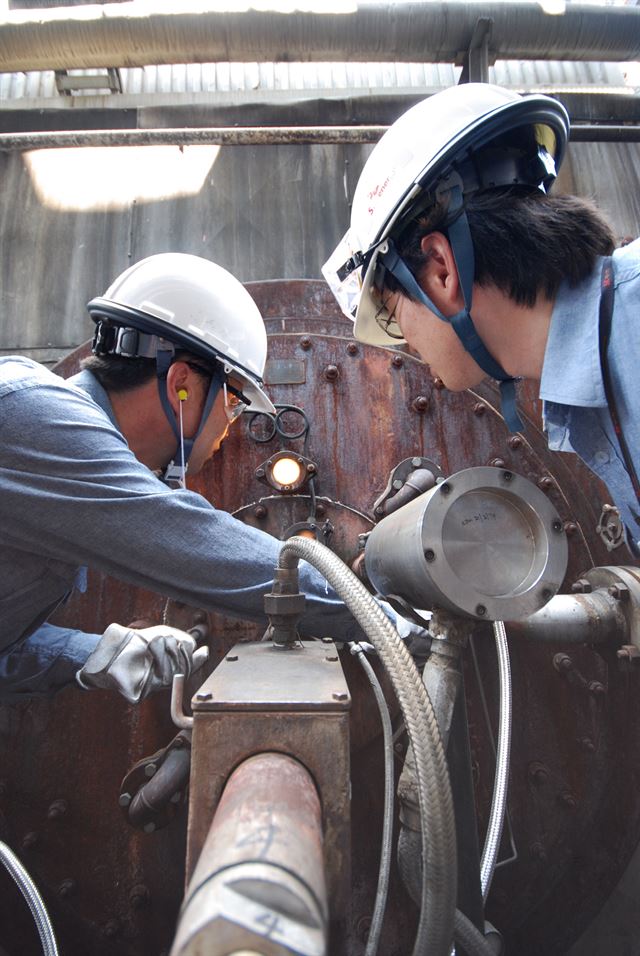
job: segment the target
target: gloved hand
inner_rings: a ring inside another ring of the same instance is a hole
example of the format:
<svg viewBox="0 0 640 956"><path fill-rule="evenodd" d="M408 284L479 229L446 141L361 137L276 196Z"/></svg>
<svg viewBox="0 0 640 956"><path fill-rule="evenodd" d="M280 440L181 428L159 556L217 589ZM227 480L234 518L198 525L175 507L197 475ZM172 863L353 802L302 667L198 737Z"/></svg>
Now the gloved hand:
<svg viewBox="0 0 640 956"><path fill-rule="evenodd" d="M186 679L204 663L209 655L207 647L196 648L196 641L190 634L173 627L158 625L137 630L112 623L104 633L98 644L76 676L78 683L85 689L92 687L118 690L130 703L137 703L155 691L171 686L174 674L184 674Z"/></svg>

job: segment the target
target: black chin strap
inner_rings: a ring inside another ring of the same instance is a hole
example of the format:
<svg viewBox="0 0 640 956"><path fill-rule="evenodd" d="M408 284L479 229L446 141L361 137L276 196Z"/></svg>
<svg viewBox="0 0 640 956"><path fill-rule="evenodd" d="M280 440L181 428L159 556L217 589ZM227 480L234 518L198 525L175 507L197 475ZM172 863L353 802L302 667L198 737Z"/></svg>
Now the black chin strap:
<svg viewBox="0 0 640 956"><path fill-rule="evenodd" d="M463 180L458 173L452 172L442 183L438 191L439 198L446 193L450 196L449 210L452 221L448 228L448 234L457 269L465 307L453 316L447 317L440 311L422 289L415 278L399 255L391 238L387 242L387 252L381 252L380 261L391 272L410 295L427 306L437 317L451 325L463 347L486 374L499 382L502 413L509 429L513 432L522 431L523 425L517 411L515 385L516 379L507 373L488 351L477 332L471 314L472 292L475 270L475 260L472 237L464 207Z"/></svg>

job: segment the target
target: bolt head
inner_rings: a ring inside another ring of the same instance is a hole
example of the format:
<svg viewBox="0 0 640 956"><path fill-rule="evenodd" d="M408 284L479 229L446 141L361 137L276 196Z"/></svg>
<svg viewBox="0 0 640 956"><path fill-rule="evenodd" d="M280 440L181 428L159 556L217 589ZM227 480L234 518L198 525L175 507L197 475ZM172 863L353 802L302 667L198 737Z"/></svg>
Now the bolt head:
<svg viewBox="0 0 640 956"><path fill-rule="evenodd" d="M628 587L622 584L617 584L608 588L608 593L616 600L620 601L624 601L628 600L629 596L629 591Z"/></svg>
<svg viewBox="0 0 640 956"><path fill-rule="evenodd" d="M57 819L65 815L67 811L67 804L65 800L56 800L48 807L47 816L50 819Z"/></svg>
<svg viewBox="0 0 640 956"><path fill-rule="evenodd" d="M532 858L541 862L545 862L547 858L546 850L542 844L537 842L530 845L530 854Z"/></svg>
<svg viewBox="0 0 640 956"><path fill-rule="evenodd" d="M131 890L129 896L130 903L134 909L139 909L146 905L150 899L150 891L144 884L137 884Z"/></svg>
<svg viewBox="0 0 640 956"><path fill-rule="evenodd" d="M547 767L540 763L536 762L530 765L528 773L531 780L535 785L540 785L546 782L549 777L549 771Z"/></svg>
<svg viewBox="0 0 640 956"><path fill-rule="evenodd" d="M569 809L576 809L578 802L576 798L572 793L566 791L559 795L560 802Z"/></svg>
<svg viewBox="0 0 640 956"><path fill-rule="evenodd" d="M39 834L34 831L29 831L23 838L22 842L22 846L24 849L28 849L36 845L39 841Z"/></svg>
<svg viewBox="0 0 640 956"><path fill-rule="evenodd" d="M567 672L573 669L573 662L569 656L563 653L554 654L553 661L553 666L560 672Z"/></svg>

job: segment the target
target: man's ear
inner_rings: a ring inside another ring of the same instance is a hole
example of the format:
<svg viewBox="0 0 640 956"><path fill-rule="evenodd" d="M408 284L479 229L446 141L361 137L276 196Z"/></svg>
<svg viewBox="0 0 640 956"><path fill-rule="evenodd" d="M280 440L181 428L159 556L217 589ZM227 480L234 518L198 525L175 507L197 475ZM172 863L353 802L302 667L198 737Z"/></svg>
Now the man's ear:
<svg viewBox="0 0 640 956"><path fill-rule="evenodd" d="M180 402L179 393L186 390L188 395L189 385L189 375L190 369L186 362L182 361L177 361L171 364L167 374L167 395L172 408L177 413Z"/></svg>
<svg viewBox="0 0 640 956"><path fill-rule="evenodd" d="M464 302L454 255L448 240L441 232L433 232L424 236L421 241L421 250L426 260L420 275L420 282L426 293L445 316L454 314L463 307Z"/></svg>

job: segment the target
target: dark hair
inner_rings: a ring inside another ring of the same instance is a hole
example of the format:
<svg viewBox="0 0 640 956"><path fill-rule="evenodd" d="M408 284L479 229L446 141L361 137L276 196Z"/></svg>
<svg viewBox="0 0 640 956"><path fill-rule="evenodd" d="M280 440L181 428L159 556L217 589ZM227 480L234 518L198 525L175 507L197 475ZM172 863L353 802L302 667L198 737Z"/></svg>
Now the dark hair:
<svg viewBox="0 0 640 956"><path fill-rule="evenodd" d="M114 393L132 390L148 382L156 377L156 364L155 359L138 357L134 358L126 358L110 355L91 355L81 361L81 368L91 371L105 390ZM212 367L190 353L180 351L175 354L174 361L186 361L191 368L199 373L205 378L210 379L213 373Z"/></svg>
<svg viewBox="0 0 640 956"><path fill-rule="evenodd" d="M540 292L552 298L565 279L574 287L591 272L598 256L611 254L615 245L615 239L611 228L594 204L578 197L567 195L550 196L540 191L515 187L478 191L465 200L465 209L474 246L475 262L475 282L481 285L494 285L520 305L533 306ZM420 246L422 238L435 230L446 234L451 222L446 204L438 203L412 221L395 241L400 253L416 278L427 260ZM396 279L387 272L384 282L389 291L402 290Z"/></svg>

